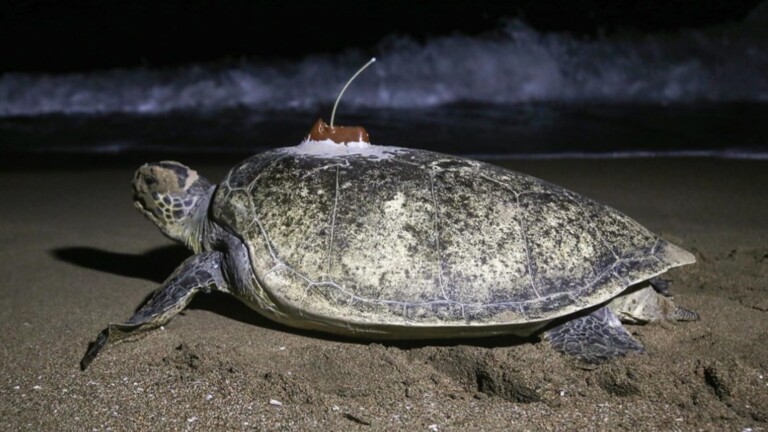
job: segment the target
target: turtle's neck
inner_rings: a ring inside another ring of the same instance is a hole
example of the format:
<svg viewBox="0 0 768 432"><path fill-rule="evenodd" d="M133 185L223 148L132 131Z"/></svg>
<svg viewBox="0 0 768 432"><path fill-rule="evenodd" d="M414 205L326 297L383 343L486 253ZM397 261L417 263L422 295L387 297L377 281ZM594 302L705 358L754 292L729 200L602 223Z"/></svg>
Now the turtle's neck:
<svg viewBox="0 0 768 432"><path fill-rule="evenodd" d="M205 184L200 185L201 190L197 191L198 199L194 205L190 214L191 216L185 225L185 234L183 240L185 245L189 248L196 254L210 249L210 240L214 230L213 224L210 222L209 213L210 204L216 187L205 180Z"/></svg>

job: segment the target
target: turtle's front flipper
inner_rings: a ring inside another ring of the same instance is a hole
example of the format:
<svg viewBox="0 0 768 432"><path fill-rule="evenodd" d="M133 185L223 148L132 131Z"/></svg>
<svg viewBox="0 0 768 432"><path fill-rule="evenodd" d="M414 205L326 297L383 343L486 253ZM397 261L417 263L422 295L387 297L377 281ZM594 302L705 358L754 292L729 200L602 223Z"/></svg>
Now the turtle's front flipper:
<svg viewBox="0 0 768 432"><path fill-rule="evenodd" d="M126 338L142 334L159 327L165 324L184 308L192 299L197 292L201 290L208 292L212 289L226 289L226 284L221 272L221 254L216 251L212 251L199 254L189 258L180 265L176 270L154 294L149 301L126 322L122 324L111 324L99 334L96 340L90 344L86 353L79 364L84 371L104 347L108 344L114 343Z"/></svg>
<svg viewBox="0 0 768 432"><path fill-rule="evenodd" d="M631 352L644 352L644 347L624 329L619 320L609 308L602 307L588 314L565 322L546 331L544 336L557 351L574 356L588 363L601 363L616 357L623 356Z"/></svg>

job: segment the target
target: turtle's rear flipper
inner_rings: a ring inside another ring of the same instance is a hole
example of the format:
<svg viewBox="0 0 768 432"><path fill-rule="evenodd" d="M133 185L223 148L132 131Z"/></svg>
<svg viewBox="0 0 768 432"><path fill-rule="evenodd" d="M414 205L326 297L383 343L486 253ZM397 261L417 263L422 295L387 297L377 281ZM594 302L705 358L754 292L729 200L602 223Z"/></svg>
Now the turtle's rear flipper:
<svg viewBox="0 0 768 432"><path fill-rule="evenodd" d="M552 347L557 351L574 356L583 361L594 364L601 363L616 357L623 356L631 352L645 352L643 346L626 331L612 311L606 307L602 307L586 315L567 321L548 330L544 334L544 338L549 341Z"/></svg>
<svg viewBox="0 0 768 432"><path fill-rule="evenodd" d="M90 344L86 353L79 364L84 371L105 346L131 337L137 336L164 325L185 307L192 299L197 292L201 290L208 292L212 289L222 288L226 286L220 270L221 256L219 252L213 251L199 254L189 258L180 265L176 270L154 294L148 302L142 307L126 322L122 324L111 324L99 334L96 340Z"/></svg>
<svg viewBox="0 0 768 432"><path fill-rule="evenodd" d="M692 311L679 306L669 297L660 294L651 286L640 284L629 288L609 302L608 306L621 321L627 323L643 323L659 321L695 321L699 319L698 314Z"/></svg>

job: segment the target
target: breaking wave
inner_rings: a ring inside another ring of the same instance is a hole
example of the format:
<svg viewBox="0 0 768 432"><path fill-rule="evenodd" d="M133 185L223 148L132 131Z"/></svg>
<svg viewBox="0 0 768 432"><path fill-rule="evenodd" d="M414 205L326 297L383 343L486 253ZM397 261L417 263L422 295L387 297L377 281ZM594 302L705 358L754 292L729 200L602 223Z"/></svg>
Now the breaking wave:
<svg viewBox="0 0 768 432"><path fill-rule="evenodd" d="M542 34L517 21L509 22L493 33L481 36L447 36L421 42L394 36L380 43L375 50L379 61L358 79L344 96L344 105L382 109L419 108L466 102L509 104L528 102L587 102L648 103L768 101L768 1L743 22L705 30L648 35L616 35L586 40L563 34ZM304 110L330 104L347 78L368 59L362 52L347 52L339 54L307 57L299 61L266 63L246 60L224 64L191 65L170 70L156 70L144 68L61 75L6 74L0 77L0 116L32 116L46 114L85 114L118 113L152 114L176 111L203 111L242 107L252 110Z"/></svg>

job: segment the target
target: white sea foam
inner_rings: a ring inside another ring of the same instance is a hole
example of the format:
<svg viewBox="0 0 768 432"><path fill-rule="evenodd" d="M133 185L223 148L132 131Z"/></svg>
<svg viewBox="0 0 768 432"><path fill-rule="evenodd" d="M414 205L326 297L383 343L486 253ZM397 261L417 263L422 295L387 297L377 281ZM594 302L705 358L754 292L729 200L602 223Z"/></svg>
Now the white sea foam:
<svg viewBox="0 0 768 432"><path fill-rule="evenodd" d="M667 103L705 101L768 101L768 0L743 22L700 31L689 30L655 35L617 35L585 41L566 34L542 34L515 20L493 35L436 37L423 43L400 37L387 39L378 46L376 65L357 79L343 100L343 107L402 108L421 108L461 102L504 104L535 101L590 102L594 101L626 103L643 102ZM153 114L177 110L198 111L243 107L255 110L316 109L319 105L332 103L346 79L369 57L357 52L310 57L294 62L265 63L244 61L234 64L194 65L171 70L138 69L55 76L20 74L0 75L0 116L38 115L56 113L112 113Z"/></svg>
<svg viewBox="0 0 768 432"><path fill-rule="evenodd" d="M357 156L374 160L383 160L388 159L399 153L407 151L406 148L376 145L361 141L355 142L337 143L329 139L320 141L312 140L306 140L296 146L282 148L283 151L293 154L310 156L316 158L336 158L346 156Z"/></svg>

